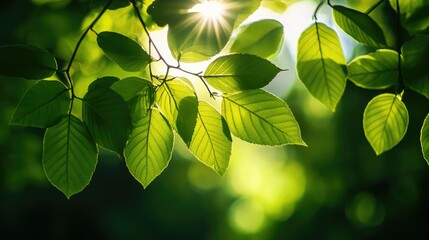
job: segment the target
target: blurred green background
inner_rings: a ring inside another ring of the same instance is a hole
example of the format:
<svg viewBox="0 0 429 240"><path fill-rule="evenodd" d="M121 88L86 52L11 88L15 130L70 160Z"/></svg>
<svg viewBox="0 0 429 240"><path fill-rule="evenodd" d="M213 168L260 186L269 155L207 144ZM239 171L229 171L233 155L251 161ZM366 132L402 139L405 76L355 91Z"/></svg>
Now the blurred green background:
<svg viewBox="0 0 429 240"><path fill-rule="evenodd" d="M130 175L123 161L102 150L97 168L89 187L69 200L46 180L41 164L43 129L9 126L8 123L19 100L32 82L2 77L0 83L0 228L1 239L261 239L429 239L429 169L421 153L419 138L421 125L429 110L428 99L409 91L403 97L410 114L410 124L406 136L396 148L377 157L366 140L362 128L362 115L367 102L381 92L359 89L349 82L337 111L334 115L309 95L300 82L294 80L294 37L286 39L284 47L273 61L291 70L274 81L268 88L287 101L299 123L308 148L292 146L274 148L253 145L235 140L230 166L222 178L193 158L180 141L176 142L176 149L168 168L145 190ZM0 10L0 44L32 44L48 50L58 57L60 65L68 60L81 31L96 15L97 4L89 0L18 0L2 2ZM123 77L128 76L103 56L94 41L95 37L90 34L84 43L73 66L77 71L72 75L81 94L89 83L98 77L113 74ZM95 29L109 29L134 36L143 34L133 17L131 8L108 12ZM299 14L297 5L291 5L285 16L300 16L310 21L315 5L312 1L283 1L299 3L302 11L305 6L310 15ZM383 23L385 31L392 20L392 10L384 3L374 14ZM341 35L349 59L365 50L355 45L351 40ZM341 1L359 8L365 9L375 1ZM285 20L285 36L295 28L299 19ZM332 24L329 13L325 7L320 14L320 19Z"/></svg>

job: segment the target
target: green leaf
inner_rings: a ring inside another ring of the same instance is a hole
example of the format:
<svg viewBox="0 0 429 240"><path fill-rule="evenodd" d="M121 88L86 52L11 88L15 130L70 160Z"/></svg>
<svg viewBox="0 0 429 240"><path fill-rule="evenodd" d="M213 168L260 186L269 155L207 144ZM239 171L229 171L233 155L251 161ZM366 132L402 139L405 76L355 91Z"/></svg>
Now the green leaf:
<svg viewBox="0 0 429 240"><path fill-rule="evenodd" d="M289 144L302 145L307 146L302 139L299 127L291 111L285 102L261 89L256 89L236 93L223 95L222 108L222 113L232 133L241 139L251 143L275 146L276 145L285 145Z"/></svg>
<svg viewBox="0 0 429 240"><path fill-rule="evenodd" d="M376 48L382 48L386 46L386 41L382 30L378 24L370 17L366 14L352 9L336 5L338 6L333 6L333 14L335 21L340 28L349 35L357 41L369 47Z"/></svg>
<svg viewBox="0 0 429 240"><path fill-rule="evenodd" d="M126 7L130 5L130 1L128 0L113 0L108 7L109 10L114 10ZM92 0L91 3L99 7L104 7L107 3L110 0Z"/></svg>
<svg viewBox="0 0 429 240"><path fill-rule="evenodd" d="M263 87L273 80L273 78L282 70L267 60L250 54L232 54L230 55L222 56L211 62L205 71L204 78L211 86L223 92L228 93L251 89L255 89Z"/></svg>
<svg viewBox="0 0 429 240"><path fill-rule="evenodd" d="M115 82L119 81L119 78L115 77L108 76L106 77L99 78L92 82L88 87L88 91L91 91L98 88L107 88L107 89L111 87Z"/></svg>
<svg viewBox="0 0 429 240"><path fill-rule="evenodd" d="M154 88L152 83L145 79L137 77L129 77L114 83L111 87L114 91L121 95L123 99L127 102L129 106L132 119L132 122L134 122L146 115L153 103L155 94Z"/></svg>
<svg viewBox="0 0 429 240"><path fill-rule="evenodd" d="M388 87L393 86L398 82L398 54L396 51L385 49L380 49L375 52L360 56L351 61L348 66L348 78L359 87L371 89L383 89Z"/></svg>
<svg viewBox="0 0 429 240"><path fill-rule="evenodd" d="M428 29L429 25L429 15L427 14L429 10L429 0L417 0L407 1L401 0L397 2L399 2L399 6L401 17L401 25L411 33L410 35L413 35L418 32L423 31ZM397 10L396 0L389 0L390 3L393 9Z"/></svg>
<svg viewBox="0 0 429 240"><path fill-rule="evenodd" d="M165 82L157 91L155 100L160 110L168 121L178 133L187 145L191 141L196 123L198 107L198 100L193 89L180 79L174 79L176 80Z"/></svg>
<svg viewBox="0 0 429 240"><path fill-rule="evenodd" d="M10 45L6 46L0 46L0 74L11 77L19 77L27 79L42 79L53 76L57 70L57 64L55 58L48 52L44 50L40 49L36 47L24 45Z"/></svg>
<svg viewBox="0 0 429 240"><path fill-rule="evenodd" d="M337 105L345 89L346 83L346 63L338 36L335 31L324 24L315 22L301 34L298 43L297 68L298 76L312 95L333 111L335 111Z"/></svg>
<svg viewBox="0 0 429 240"><path fill-rule="evenodd" d="M428 164L429 164L429 114L428 114L424 121L421 131L421 136L420 138L423 155Z"/></svg>
<svg viewBox="0 0 429 240"><path fill-rule="evenodd" d="M41 80L28 89L18 105L12 118L10 124L45 128L49 127L58 121L62 116L66 115L69 110L70 104L70 95L65 85L58 81L49 81Z"/></svg>
<svg viewBox="0 0 429 240"><path fill-rule="evenodd" d="M289 5L293 4L293 1L295 0L263 0L262 3L262 7L267 8L276 12L281 13L285 12Z"/></svg>
<svg viewBox="0 0 429 240"><path fill-rule="evenodd" d="M393 94L381 94L372 99L368 104L364 112L363 121L364 134L377 155L378 155L396 146L404 136L407 130L409 121L408 112L406 107L399 97Z"/></svg>
<svg viewBox="0 0 429 240"><path fill-rule="evenodd" d="M133 40L125 36L118 33L112 32L102 32L97 35L97 41L99 46L103 51L110 59L118 64L123 70L132 72L136 72L144 70L148 64L152 61L151 58L139 44Z"/></svg>
<svg viewBox="0 0 429 240"><path fill-rule="evenodd" d="M245 20L259 8L261 4L262 0L248 0L244 1L240 0L230 0L230 2L226 4L226 6L227 10L228 10L229 7L229 11L227 11L227 15L228 14L236 15L236 16L233 28L235 29Z"/></svg>
<svg viewBox="0 0 429 240"><path fill-rule="evenodd" d="M169 125L157 109L152 109L149 113L135 123L132 130L131 134L124 151L125 160L128 168L131 173L145 188L167 167L172 155L172 151L174 139L174 135Z"/></svg>
<svg viewBox="0 0 429 240"><path fill-rule="evenodd" d="M223 117L215 109L205 102L199 102L198 109L198 115L195 130L190 143L189 146L190 151L202 162L214 170L221 175L223 175L228 167L232 146L232 141L230 131Z"/></svg>
<svg viewBox="0 0 429 240"><path fill-rule="evenodd" d="M232 52L253 54L261 57L266 58L270 56L278 51L283 41L283 25L279 22L275 20L264 19L244 26L240 29L237 36L233 41L230 50Z"/></svg>
<svg viewBox="0 0 429 240"><path fill-rule="evenodd" d="M46 130L44 139L43 158L42 162L46 174L50 182L67 196L67 198L83 190L88 185L95 170L97 162L98 151L95 143L86 127L79 119L72 115L62 119L60 123Z"/></svg>
<svg viewBox="0 0 429 240"><path fill-rule="evenodd" d="M104 88L98 88L91 91L87 92L83 99L82 113L83 121L87 125L89 130L98 144L103 147L121 154L127 139L131 123L129 110L127 105L120 95L110 89Z"/></svg>
<svg viewBox="0 0 429 240"><path fill-rule="evenodd" d="M418 35L410 40L404 43L402 48L403 58L402 71L403 69L403 76L407 86L413 90L429 98L429 73L427 63L427 58L429 55L429 35Z"/></svg>

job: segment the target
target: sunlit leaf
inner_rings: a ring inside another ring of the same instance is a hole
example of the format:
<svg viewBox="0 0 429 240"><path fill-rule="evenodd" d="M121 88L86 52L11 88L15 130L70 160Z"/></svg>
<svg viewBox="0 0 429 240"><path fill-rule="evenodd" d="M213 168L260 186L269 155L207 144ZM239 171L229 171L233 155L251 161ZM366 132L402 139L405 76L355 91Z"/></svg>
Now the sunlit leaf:
<svg viewBox="0 0 429 240"><path fill-rule="evenodd" d="M428 114L424 121L421 131L421 135L420 140L421 140L421 144L423 155L428 164L429 164L429 114Z"/></svg>
<svg viewBox="0 0 429 240"><path fill-rule="evenodd" d="M131 173L145 188L168 166L172 153L174 137L172 130L167 122L157 109L152 109L149 113L135 123L124 151L125 160L128 168Z"/></svg>
<svg viewBox="0 0 429 240"><path fill-rule="evenodd" d="M213 87L223 92L228 93L251 89L255 89L263 87L273 80L273 78L282 70L267 60L250 54L232 54L230 55L222 56L211 62L204 73L204 79Z"/></svg>
<svg viewBox="0 0 429 240"><path fill-rule="evenodd" d="M118 33L112 32L102 32L98 34L97 39L98 45L109 58L120 66L123 70L132 72L136 72L141 71L151 62L151 58L139 44L133 40L125 36Z"/></svg>
<svg viewBox="0 0 429 240"><path fill-rule="evenodd" d="M368 104L364 112L363 125L365 135L377 155L378 155L396 146L404 136L407 130L409 121L408 112L406 107L399 97L393 94L381 94L372 99Z"/></svg>
<svg viewBox="0 0 429 240"><path fill-rule="evenodd" d="M174 79L176 80L165 82L156 92L156 102L160 110L171 125L179 134L186 144L190 142L193 134L197 118L198 104L198 100L194 91L186 83L179 79Z"/></svg>
<svg viewBox="0 0 429 240"><path fill-rule="evenodd" d="M205 102L199 102L197 120L194 132L189 147L190 151L202 162L222 175L226 170L228 166L232 147L232 141L230 131L223 117L215 109Z"/></svg>
<svg viewBox="0 0 429 240"><path fill-rule="evenodd" d="M335 111L337 105L340 100L345 88L346 82L346 63L338 36L335 31L324 24L320 23L314 23L302 33L299 39L298 44L297 66L298 76L312 95L332 110Z"/></svg>
<svg viewBox="0 0 429 240"><path fill-rule="evenodd" d="M108 76L106 77L99 78L92 82L88 87L88 91L90 91L94 90L98 88L110 88L115 82L119 81L119 78L115 77Z"/></svg>
<svg viewBox="0 0 429 240"><path fill-rule="evenodd" d="M113 10L114 10L126 7L130 5L130 1L128 0L112 0L112 1L108 7L108 9ZM103 7L111 0L92 0L92 3L97 6L102 7Z"/></svg>
<svg viewBox="0 0 429 240"><path fill-rule="evenodd" d="M110 87L121 96L127 102L129 106L132 119L133 122L141 118L146 115L153 103L155 95L153 84L149 81L145 79L137 77L129 77L116 82Z"/></svg>
<svg viewBox="0 0 429 240"><path fill-rule="evenodd" d="M375 52L360 56L351 61L348 66L348 78L358 86L363 88L374 89L381 89L393 86L398 82L398 54L396 51L385 49L380 49Z"/></svg>
<svg viewBox="0 0 429 240"><path fill-rule="evenodd" d="M407 86L417 92L429 98L429 73L428 68L427 59L429 55L429 35L417 35L416 37L404 43L403 48L402 46L403 60L404 60L402 65L403 69L403 75Z"/></svg>
<svg viewBox="0 0 429 240"><path fill-rule="evenodd" d="M386 46L386 41L382 30L380 27L371 17L364 13L342 6L333 6L333 15L336 22L341 29L357 41L367 46L375 48L381 48Z"/></svg>
<svg viewBox="0 0 429 240"><path fill-rule="evenodd" d="M27 91L18 105L10 122L10 124L37 127L46 128L52 125L68 112L70 105L70 95L65 85L58 81L49 81L41 80L31 87Z"/></svg>
<svg viewBox="0 0 429 240"><path fill-rule="evenodd" d="M98 151L95 143L85 125L79 119L72 115L62 119L60 123L46 130L44 139L43 156L43 166L46 174L50 182L61 191L69 198L74 194L80 192L88 185L95 170L97 162Z"/></svg>
<svg viewBox="0 0 429 240"><path fill-rule="evenodd" d="M241 27L236 38L233 41L230 50L232 52L253 54L261 57L266 58L278 51L283 41L283 25L279 22L275 20L264 19Z"/></svg>
<svg viewBox="0 0 429 240"><path fill-rule="evenodd" d="M19 77L27 79L42 79L53 76L57 70L57 64L55 58L48 52L44 50L40 49L36 47L25 45L10 45L6 46L0 46L0 74L11 77Z"/></svg>
<svg viewBox="0 0 429 240"><path fill-rule="evenodd" d="M302 145L306 145L302 139L299 127L291 111L286 103L280 99L268 93L261 89L256 89L236 93L223 95L222 108L222 113L232 133L236 136L248 142L265 145L272 145L270 146L291 144Z"/></svg>
<svg viewBox="0 0 429 240"><path fill-rule="evenodd" d="M227 13L229 14L236 15L236 16L233 28L235 29L236 28L253 13L260 7L262 0L248 0L244 1L240 0L230 0L226 5L227 8L230 8L230 12Z"/></svg>
<svg viewBox="0 0 429 240"><path fill-rule="evenodd" d="M270 9L276 12L281 13L285 12L288 6L294 3L295 0L263 0L261 4L262 7Z"/></svg>
<svg viewBox="0 0 429 240"><path fill-rule="evenodd" d="M98 88L91 91L87 92L83 99L82 114L84 123L87 125L89 130L98 144L103 147L121 154L127 139L130 126L131 125L130 114L127 104L122 98L122 97L112 90L105 88Z"/></svg>

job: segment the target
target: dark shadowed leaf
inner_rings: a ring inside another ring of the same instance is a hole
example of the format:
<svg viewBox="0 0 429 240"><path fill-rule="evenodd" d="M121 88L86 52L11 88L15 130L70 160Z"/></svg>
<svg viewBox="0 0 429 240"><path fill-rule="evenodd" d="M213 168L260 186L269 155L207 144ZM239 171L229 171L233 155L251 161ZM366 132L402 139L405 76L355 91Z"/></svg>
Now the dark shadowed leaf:
<svg viewBox="0 0 429 240"><path fill-rule="evenodd" d="M406 107L399 97L393 94L381 94L372 99L368 104L364 111L363 124L365 135L377 155L379 155L397 145L404 136L407 130L409 120L407 108Z"/></svg>
<svg viewBox="0 0 429 240"><path fill-rule="evenodd" d="M280 99L268 93L261 89L256 89L236 93L223 95L222 108L222 113L232 133L239 138L251 143L274 146L291 144L307 146L302 139L299 127L291 111L286 103Z"/></svg>
<svg viewBox="0 0 429 240"><path fill-rule="evenodd" d="M382 48L386 46L386 41L382 30L380 27L371 17L364 13L342 6L333 6L333 15L336 22L341 29L357 41L369 47L378 48Z"/></svg>
<svg viewBox="0 0 429 240"><path fill-rule="evenodd" d="M119 81L119 78L115 77L107 76L109 77L105 77L99 78L92 82L88 87L88 91L90 91L94 90L98 88L107 88L107 89L111 87L115 82Z"/></svg>
<svg viewBox="0 0 429 240"><path fill-rule="evenodd" d="M58 81L49 81L41 80L31 87L28 90L20 101L10 122L11 124L18 125L46 128L51 126L69 111L70 103L70 95L65 85Z"/></svg>
<svg viewBox="0 0 429 240"><path fill-rule="evenodd" d="M167 122L157 109L153 109L135 123L124 151L125 160L128 168L131 173L145 188L167 167L172 155L172 151L174 139L174 135L171 128Z"/></svg>
<svg viewBox="0 0 429 240"><path fill-rule="evenodd" d="M61 191L69 198L74 194L80 192L88 185L95 170L97 162L98 151L95 143L85 125L79 119L72 115L62 118L60 123L46 130L43 148L43 166L46 174L50 182Z"/></svg>
<svg viewBox="0 0 429 240"><path fill-rule="evenodd" d="M337 105L345 89L346 81L346 63L338 36L335 31L324 24L320 23L314 23L302 33L299 39L298 44L297 66L298 76L312 95L332 110L330 111L335 111Z"/></svg>
<svg viewBox="0 0 429 240"><path fill-rule="evenodd" d="M232 141L230 131L223 117L215 109L205 102L199 102L197 120L194 132L189 147L190 151L202 162L223 176L228 166L232 147Z"/></svg>
<svg viewBox="0 0 429 240"><path fill-rule="evenodd" d="M204 77L211 86L223 92L228 93L251 89L263 88L282 70L267 60L250 54L230 54L232 55L221 56L210 63L204 73Z"/></svg>
<svg viewBox="0 0 429 240"><path fill-rule="evenodd" d="M141 71L151 62L151 58L139 44L133 40L121 34L113 32L102 32L98 34L97 39L98 45L109 58L120 66L123 70L132 72L136 72Z"/></svg>
<svg viewBox="0 0 429 240"><path fill-rule="evenodd" d="M40 49L36 47L25 45L10 45L8 46L0 46L0 74L11 77L19 77L27 79L43 79L52 76L56 72L57 68L57 64L55 58L48 52L44 50Z"/></svg>

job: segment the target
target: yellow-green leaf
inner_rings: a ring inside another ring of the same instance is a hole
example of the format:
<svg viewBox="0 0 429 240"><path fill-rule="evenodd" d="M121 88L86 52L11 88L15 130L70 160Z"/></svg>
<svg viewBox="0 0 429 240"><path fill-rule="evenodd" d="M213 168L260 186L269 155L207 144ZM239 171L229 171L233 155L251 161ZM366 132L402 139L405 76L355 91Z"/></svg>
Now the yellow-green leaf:
<svg viewBox="0 0 429 240"><path fill-rule="evenodd" d="M421 144L423 155L428 164L429 164L429 114L428 114L424 121L421 131L421 135L420 140L421 140Z"/></svg>

